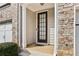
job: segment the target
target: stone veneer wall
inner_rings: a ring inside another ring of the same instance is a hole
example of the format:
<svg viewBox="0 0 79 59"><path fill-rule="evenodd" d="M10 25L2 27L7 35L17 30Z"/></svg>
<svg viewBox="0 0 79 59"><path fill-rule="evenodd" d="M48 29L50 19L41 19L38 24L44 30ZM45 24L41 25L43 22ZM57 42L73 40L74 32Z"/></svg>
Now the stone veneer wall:
<svg viewBox="0 0 79 59"><path fill-rule="evenodd" d="M68 3L60 3L58 4L57 5L57 13L58 27L58 41L57 44L58 42L57 46L58 44L57 51L57 56L70 56L74 55L74 4Z"/></svg>
<svg viewBox="0 0 79 59"><path fill-rule="evenodd" d="M17 37L17 11L18 7L17 9L17 4L12 4L11 2L11 5L7 7L4 7L0 9L0 15L3 15L0 17L0 21L4 21L7 20L12 19L12 38L13 42L17 43L18 42Z"/></svg>

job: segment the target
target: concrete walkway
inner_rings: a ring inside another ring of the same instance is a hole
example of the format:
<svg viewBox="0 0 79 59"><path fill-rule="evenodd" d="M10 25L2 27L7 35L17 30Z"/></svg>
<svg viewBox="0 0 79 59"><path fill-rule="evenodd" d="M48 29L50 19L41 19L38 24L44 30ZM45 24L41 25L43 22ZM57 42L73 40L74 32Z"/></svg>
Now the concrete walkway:
<svg viewBox="0 0 79 59"><path fill-rule="evenodd" d="M24 51L23 49L21 53L19 53L19 56L51 56L51 55L44 53L43 53L36 51L28 51L26 48Z"/></svg>

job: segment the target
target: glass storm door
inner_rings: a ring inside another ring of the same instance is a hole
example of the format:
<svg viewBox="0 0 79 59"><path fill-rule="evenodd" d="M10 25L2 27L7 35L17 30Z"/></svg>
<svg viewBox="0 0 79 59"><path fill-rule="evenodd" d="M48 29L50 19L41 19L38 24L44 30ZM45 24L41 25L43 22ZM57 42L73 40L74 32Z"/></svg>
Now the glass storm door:
<svg viewBox="0 0 79 59"><path fill-rule="evenodd" d="M38 42L41 43L47 43L47 12L41 12L43 13L38 13Z"/></svg>

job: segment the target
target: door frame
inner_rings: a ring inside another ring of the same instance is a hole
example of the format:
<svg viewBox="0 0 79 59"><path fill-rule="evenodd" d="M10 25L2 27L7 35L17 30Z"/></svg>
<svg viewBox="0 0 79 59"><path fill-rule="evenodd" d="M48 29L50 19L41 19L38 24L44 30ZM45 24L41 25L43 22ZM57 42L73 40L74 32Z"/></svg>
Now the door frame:
<svg viewBox="0 0 79 59"><path fill-rule="evenodd" d="M47 24L48 22L48 10L40 10L42 11L37 11L36 14L36 44L48 45L49 44L48 35L48 23L47 26L47 43L42 43L38 42L38 20L37 16L38 18L38 13L47 12Z"/></svg>

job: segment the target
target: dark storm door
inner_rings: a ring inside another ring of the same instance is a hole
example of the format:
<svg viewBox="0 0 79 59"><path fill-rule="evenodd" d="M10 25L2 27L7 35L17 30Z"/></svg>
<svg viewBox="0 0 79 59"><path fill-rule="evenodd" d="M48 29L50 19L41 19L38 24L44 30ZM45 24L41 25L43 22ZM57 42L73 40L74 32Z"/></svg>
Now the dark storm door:
<svg viewBox="0 0 79 59"><path fill-rule="evenodd" d="M47 43L47 11L45 12L38 13L38 42L41 43Z"/></svg>

